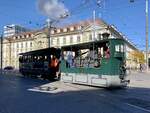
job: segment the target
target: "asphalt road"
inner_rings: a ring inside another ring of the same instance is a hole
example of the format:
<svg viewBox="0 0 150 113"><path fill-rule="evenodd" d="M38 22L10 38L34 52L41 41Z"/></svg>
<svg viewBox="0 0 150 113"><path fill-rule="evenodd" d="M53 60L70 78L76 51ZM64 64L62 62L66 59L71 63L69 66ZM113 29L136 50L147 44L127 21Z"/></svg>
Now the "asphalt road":
<svg viewBox="0 0 150 113"><path fill-rule="evenodd" d="M150 113L150 74L140 73L135 73L130 76L131 82L130 86L124 89L108 89L96 87L92 87L80 85L66 83L58 82L49 82L49 81L32 78L25 78L20 76L10 75L0 75L0 113ZM50 88L49 91L45 91L44 88Z"/></svg>

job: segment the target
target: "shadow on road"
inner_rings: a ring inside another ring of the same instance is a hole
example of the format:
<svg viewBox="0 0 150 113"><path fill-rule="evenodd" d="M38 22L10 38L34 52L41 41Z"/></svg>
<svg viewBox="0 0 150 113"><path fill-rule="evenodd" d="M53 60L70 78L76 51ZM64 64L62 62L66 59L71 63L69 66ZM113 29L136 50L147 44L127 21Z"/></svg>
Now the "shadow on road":
<svg viewBox="0 0 150 113"><path fill-rule="evenodd" d="M8 75L6 76L0 76L0 88L1 92L0 95L1 99L0 100L0 113L55 113L145 113L150 111L150 90L149 88L129 87L128 87L124 89L108 89L96 87L92 87L80 85L72 84L57 82L51 82L43 80L38 79L19 77ZM56 86L57 88L56 90L48 92L29 91L28 89L35 88L35 87L44 86L42 85L46 85L50 87L52 86Z"/></svg>

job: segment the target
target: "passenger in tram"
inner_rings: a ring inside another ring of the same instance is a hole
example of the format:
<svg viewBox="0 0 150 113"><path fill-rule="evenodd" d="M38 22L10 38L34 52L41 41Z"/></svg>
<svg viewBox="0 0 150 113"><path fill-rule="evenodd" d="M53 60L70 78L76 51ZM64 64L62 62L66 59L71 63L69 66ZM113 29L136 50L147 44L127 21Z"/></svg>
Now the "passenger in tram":
<svg viewBox="0 0 150 113"><path fill-rule="evenodd" d="M108 59L110 58L110 51L109 47L106 47L105 54L105 58Z"/></svg>
<svg viewBox="0 0 150 113"><path fill-rule="evenodd" d="M51 71L51 75L54 76L56 75L56 73L59 69L59 60L54 56L53 55L49 64L49 70Z"/></svg>
<svg viewBox="0 0 150 113"><path fill-rule="evenodd" d="M66 66L69 68L73 66L73 57L72 53L69 52L67 56Z"/></svg>

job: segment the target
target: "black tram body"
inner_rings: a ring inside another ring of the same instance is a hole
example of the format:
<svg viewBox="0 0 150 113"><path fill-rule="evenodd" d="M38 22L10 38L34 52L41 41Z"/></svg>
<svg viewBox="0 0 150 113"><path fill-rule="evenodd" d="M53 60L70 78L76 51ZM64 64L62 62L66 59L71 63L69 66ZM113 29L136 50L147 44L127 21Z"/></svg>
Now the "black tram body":
<svg viewBox="0 0 150 113"><path fill-rule="evenodd" d="M37 50L24 53L19 54L19 70L22 75L26 76L30 76L32 75L37 76L41 75L42 78L47 78L51 79L52 77L52 79L57 77L57 75L56 75L59 70L59 63L61 62L59 62L61 50L56 48L47 48L45 49ZM55 60L57 64L56 66L52 66L51 64L53 59L55 59Z"/></svg>

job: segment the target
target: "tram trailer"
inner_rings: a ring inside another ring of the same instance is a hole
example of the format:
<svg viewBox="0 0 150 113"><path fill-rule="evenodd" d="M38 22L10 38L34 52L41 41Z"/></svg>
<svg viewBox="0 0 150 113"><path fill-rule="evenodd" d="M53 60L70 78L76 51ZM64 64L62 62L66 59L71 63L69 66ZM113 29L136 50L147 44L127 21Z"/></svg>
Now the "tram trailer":
<svg viewBox="0 0 150 113"><path fill-rule="evenodd" d="M124 86L124 87L128 85L130 81L127 78L125 62L126 58L125 57L125 41L122 39L105 39L107 40L103 40L94 42L89 42L81 44L77 44L69 46L65 46L61 48L62 50L63 57L61 63L61 81L65 82L82 84L94 86L109 87L120 87Z"/></svg>

